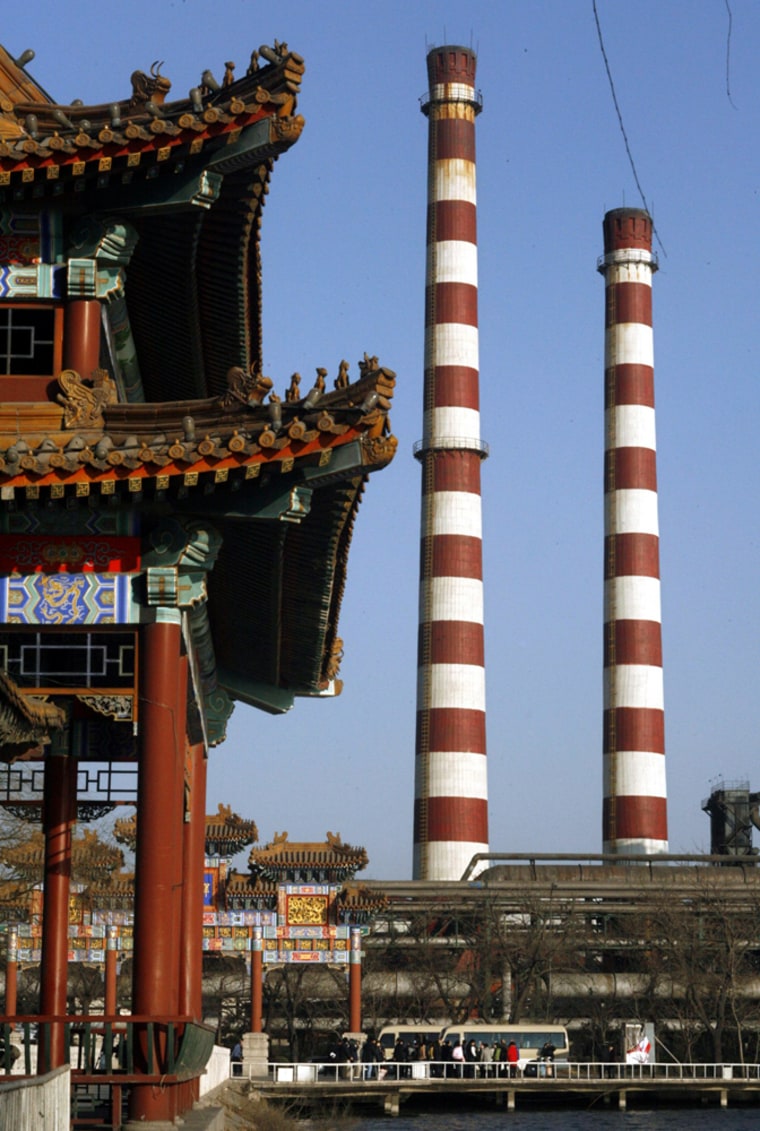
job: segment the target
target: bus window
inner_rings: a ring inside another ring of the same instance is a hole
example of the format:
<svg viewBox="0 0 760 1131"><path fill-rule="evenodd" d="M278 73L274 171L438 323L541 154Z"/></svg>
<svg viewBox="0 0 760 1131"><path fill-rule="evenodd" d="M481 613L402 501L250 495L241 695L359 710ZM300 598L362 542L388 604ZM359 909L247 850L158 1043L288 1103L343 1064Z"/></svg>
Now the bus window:
<svg viewBox="0 0 760 1131"><path fill-rule="evenodd" d="M539 1056L542 1048L548 1043L554 1046L556 1059L566 1059L569 1052L567 1032L564 1026L537 1023L492 1025L488 1024L475 1025L466 1023L462 1025L449 1026L442 1032L441 1041L449 1040L452 1046L460 1042L464 1045L474 1041L479 1046L481 1042L492 1045L501 1041L508 1045L512 1040L518 1046L521 1059L531 1060Z"/></svg>
<svg viewBox="0 0 760 1131"><path fill-rule="evenodd" d="M437 1024L407 1024L384 1026L380 1031L378 1038L386 1059L391 1059L397 1040L400 1038L408 1048L412 1047L415 1041L429 1042L438 1037L441 1031L441 1026Z"/></svg>

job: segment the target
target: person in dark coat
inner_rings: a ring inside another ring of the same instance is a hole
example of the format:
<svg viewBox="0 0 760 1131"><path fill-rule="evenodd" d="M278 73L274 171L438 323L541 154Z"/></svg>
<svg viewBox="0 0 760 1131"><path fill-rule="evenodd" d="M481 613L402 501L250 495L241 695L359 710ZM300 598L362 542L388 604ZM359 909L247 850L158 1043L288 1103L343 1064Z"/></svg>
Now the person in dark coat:
<svg viewBox="0 0 760 1131"><path fill-rule="evenodd" d="M377 1078L377 1069L376 1040L369 1036L362 1046L361 1053L361 1062L363 1066L363 1079L368 1080Z"/></svg>
<svg viewBox="0 0 760 1131"><path fill-rule="evenodd" d="M397 1078L405 1078L409 1076L408 1061L408 1049L406 1044L400 1036L395 1043L393 1051L392 1059L397 1066L396 1070Z"/></svg>
<svg viewBox="0 0 760 1131"><path fill-rule="evenodd" d="M432 1077L437 1078L442 1077L442 1067L440 1063L441 1059L441 1045L439 1039L435 1038L428 1043L428 1057L430 1064L430 1073Z"/></svg>
<svg viewBox="0 0 760 1131"><path fill-rule="evenodd" d="M453 1051L450 1039L446 1039L440 1046L440 1059L442 1063L442 1076L449 1077L453 1075L452 1057Z"/></svg>

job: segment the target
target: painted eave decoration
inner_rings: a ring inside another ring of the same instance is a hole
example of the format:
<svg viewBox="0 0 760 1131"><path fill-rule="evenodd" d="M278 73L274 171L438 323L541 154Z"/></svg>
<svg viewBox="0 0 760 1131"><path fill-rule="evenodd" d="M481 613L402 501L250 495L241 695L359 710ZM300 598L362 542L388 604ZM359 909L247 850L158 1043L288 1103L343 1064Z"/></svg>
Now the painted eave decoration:
<svg viewBox="0 0 760 1131"><path fill-rule="evenodd" d="M305 122L296 109L305 62L284 43L259 47L242 65L203 70L188 97L172 100L170 82L157 62L124 77L114 101L98 105L56 103L9 52L0 47L0 301L24 309L46 305L55 311L57 337L71 299L98 300L102 326L100 365L85 373L65 365L59 348L50 376L32 376L37 395L25 397L22 377L0 404L0 504L10 518L2 530L14 536L51 535L51 518L40 528L38 515L121 515L113 530L141 539L143 556L135 570L180 569L176 561L151 561L150 532L166 521L213 528L220 543L202 581L188 584L193 636L204 674L206 735L212 745L222 739L233 699L276 713L290 709L296 697L338 694L342 644L337 629L353 526L368 475L388 464L397 448L388 419L396 376L371 353L354 362L318 359L298 373L272 378L263 372L260 227L275 160L298 140ZM135 606L125 594L125 618Z"/></svg>

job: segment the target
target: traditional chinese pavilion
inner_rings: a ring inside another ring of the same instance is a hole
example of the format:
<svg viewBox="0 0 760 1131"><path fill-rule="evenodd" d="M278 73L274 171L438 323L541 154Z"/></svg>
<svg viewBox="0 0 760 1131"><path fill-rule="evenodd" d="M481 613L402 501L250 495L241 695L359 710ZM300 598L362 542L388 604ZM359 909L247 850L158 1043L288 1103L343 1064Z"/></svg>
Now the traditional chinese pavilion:
<svg viewBox="0 0 760 1131"><path fill-rule="evenodd" d="M156 67L117 79L112 103L58 105L27 72L28 54L17 60L0 47L0 755L9 763L2 800L14 805L27 763L42 765L44 868L41 1016L51 1038L41 1044L40 1070L64 1064L68 916L72 830L83 799L114 803L114 766L138 765L133 1010L137 1035L129 1120L168 1122L193 1103L207 1036L200 1026L202 889L206 755L224 737L226 721L236 700L274 713L288 710L299 696L327 696L340 691L338 620L352 529L367 475L389 463L396 447L387 422L395 375L366 353L353 372L346 360L313 359L314 378L263 374L259 229L275 160L296 142L305 124L296 107L305 64L284 43L256 50L241 68L227 62L220 78L205 69L187 98L172 101L170 81Z"/></svg>
<svg viewBox="0 0 760 1131"><path fill-rule="evenodd" d="M363 884L355 876L369 863L365 848L343 843L340 834L327 833L325 842L292 842L286 832L276 834L270 843L258 845L257 825L221 803L216 813L206 815L202 923L204 952L237 953L250 964L252 927L258 925L325 927L321 934L304 935L294 956L278 945L276 931L264 942L267 961L348 961L346 942L319 943L319 939L348 940L348 927L366 923L388 904L385 894ZM69 960L103 964L107 931L112 929L115 949L124 957L131 956L134 936L135 872L124 870L124 852L84 825L71 842L72 889L69 896L68 937ZM40 964L43 914L40 881L45 869L45 840L41 828L31 827L28 834L3 847L0 858L9 878L0 883L0 921L17 929L17 960L21 966ZM117 820L113 827L115 839L133 853L137 844L136 814ZM231 867L231 858L250 845L249 872L240 872ZM291 902L288 897L296 892L316 898ZM306 918L297 923L294 917L297 906ZM26 819L33 803L26 802ZM307 937L317 941L306 945Z"/></svg>
<svg viewBox="0 0 760 1131"><path fill-rule="evenodd" d="M355 1028L359 1030L359 954L352 954L351 934L388 905L384 892L363 885L355 876L369 863L366 849L342 842L341 835L327 832L325 842L290 842L287 832L275 835L270 843L259 844L255 822L241 818L228 806L220 805L217 813L206 817L206 852L203 905L203 952L244 957L253 977L252 1001L260 992L264 968L301 963L353 965ZM94 916L106 920L110 893L128 889L130 877L115 874L104 884L90 889ZM132 848L136 840L136 820L132 816L115 824L116 838ZM251 843L247 873L230 868L231 858ZM259 1033L261 1018L252 1004L252 1031Z"/></svg>
<svg viewBox="0 0 760 1131"><path fill-rule="evenodd" d="M240 873L230 867L232 857L259 838L255 823L233 812L231 806L219 805L217 813L205 817L205 864L203 882L202 946L205 955L244 960L251 980L250 1031L243 1042L252 1067L267 1072L268 1040L263 1034L262 999L265 978L268 972L296 965L319 969L325 965L346 969L349 981L349 1025L357 1033L361 1028L361 927L389 905L385 892L364 885L355 877L368 863L366 849L344 843L339 835L328 832L324 842L291 842L286 832L276 834L270 844L254 844L249 855L249 873ZM68 921L69 961L105 968L105 997L115 1015L117 1008L117 957L130 958L134 948L135 876L122 870L123 852L86 828L72 840L71 859L74 884L69 896ZM5 968L5 996L16 996L17 967L34 967L40 964L44 917L39 881L44 871L44 836L36 829L2 852L2 863L16 878L0 884L0 915L8 924L8 953L15 957ZM138 840L135 814L115 822L114 837L133 852Z"/></svg>
<svg viewBox="0 0 760 1131"><path fill-rule="evenodd" d="M283 924L295 924L286 896L296 892L315 896L313 903L303 902L302 909L307 917L301 925L355 925L367 922L372 914L385 907L388 901L383 893L369 890L356 879L356 873L367 867L368 857L365 848L344 843L339 835L327 831L325 842L290 842L287 832L275 835L272 841L264 845L254 844L249 853L249 873L231 871L226 880L220 901L226 910L277 909ZM329 900L321 898L329 889Z"/></svg>

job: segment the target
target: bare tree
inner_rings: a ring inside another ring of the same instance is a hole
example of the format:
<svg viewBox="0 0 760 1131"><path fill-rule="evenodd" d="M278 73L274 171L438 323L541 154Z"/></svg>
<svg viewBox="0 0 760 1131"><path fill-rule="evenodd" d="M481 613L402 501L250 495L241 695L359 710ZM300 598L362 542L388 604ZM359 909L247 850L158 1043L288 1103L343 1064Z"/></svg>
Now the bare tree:
<svg viewBox="0 0 760 1131"><path fill-rule="evenodd" d="M282 1034L289 1046L291 1059L297 1060L313 1054L316 1036L342 1032L348 1027L348 992L345 968L319 964L318 966L287 964L267 971L264 987L265 1030L273 1037Z"/></svg>
<svg viewBox="0 0 760 1131"><path fill-rule="evenodd" d="M754 1032L759 1018L760 910L752 899L727 898L721 887L721 869L695 871L692 897L681 901L660 897L651 915L649 944L644 951L648 967L657 975L659 1001L667 1000L667 1008L679 1023L687 1054L690 1058L696 1055L697 1042L704 1038L710 1041L712 1058L718 1064L728 1054L744 1061L747 1044L745 1030Z"/></svg>
<svg viewBox="0 0 760 1131"><path fill-rule="evenodd" d="M365 1017L371 1017L375 1029L392 1020L402 1019L412 1022L428 1022L466 1019L476 1007L480 994L478 965L472 961L472 922L454 910L448 900L440 899L422 912L400 919L376 920L364 952L362 997Z"/></svg>
<svg viewBox="0 0 760 1131"><path fill-rule="evenodd" d="M473 954L480 968L481 1015L487 1018L497 1014L514 1024L529 1016L534 1020L550 1020L555 1014L553 980L554 974L582 970L590 939L587 912L574 901L560 898L550 890L544 895L525 896L506 903L495 893L484 904L473 935Z"/></svg>

